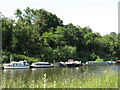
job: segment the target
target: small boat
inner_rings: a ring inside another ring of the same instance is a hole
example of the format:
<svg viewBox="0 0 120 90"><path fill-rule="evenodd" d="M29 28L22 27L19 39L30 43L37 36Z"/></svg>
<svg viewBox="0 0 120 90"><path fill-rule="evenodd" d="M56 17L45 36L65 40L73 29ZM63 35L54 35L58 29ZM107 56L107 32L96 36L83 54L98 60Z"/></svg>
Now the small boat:
<svg viewBox="0 0 120 90"><path fill-rule="evenodd" d="M66 62L63 64L67 67L78 67L82 65L81 62L82 61L77 61L73 59L68 59L68 62Z"/></svg>
<svg viewBox="0 0 120 90"><path fill-rule="evenodd" d="M31 63L33 64L29 67L34 68L49 68L53 66L48 62L34 62L36 63Z"/></svg>
<svg viewBox="0 0 120 90"><path fill-rule="evenodd" d="M102 62L94 61L89 61L84 64L86 65L109 65L117 63L114 61L100 61Z"/></svg>
<svg viewBox="0 0 120 90"><path fill-rule="evenodd" d="M6 69L22 69L29 68L30 67L28 63L26 62L28 61L23 61L15 62L17 61L12 61L12 62L7 64L3 64L3 67Z"/></svg>
<svg viewBox="0 0 120 90"><path fill-rule="evenodd" d="M116 62L115 60L116 64L120 64L120 60L116 60Z"/></svg>
<svg viewBox="0 0 120 90"><path fill-rule="evenodd" d="M114 61L106 61L110 63L108 64L116 64L116 62Z"/></svg>
<svg viewBox="0 0 120 90"><path fill-rule="evenodd" d="M54 64L53 62L53 67L65 67L65 66L64 62L55 62Z"/></svg>

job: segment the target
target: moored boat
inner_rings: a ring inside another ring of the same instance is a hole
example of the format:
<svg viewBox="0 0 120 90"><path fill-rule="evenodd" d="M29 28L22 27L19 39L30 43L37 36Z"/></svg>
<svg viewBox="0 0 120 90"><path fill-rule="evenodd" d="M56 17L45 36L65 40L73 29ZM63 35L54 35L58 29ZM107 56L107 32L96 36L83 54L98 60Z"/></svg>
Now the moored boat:
<svg viewBox="0 0 120 90"><path fill-rule="evenodd" d="M6 69L22 69L29 68L30 67L28 63L26 62L28 61L23 61L15 62L17 61L12 61L12 62L7 64L3 64L3 67Z"/></svg>
<svg viewBox="0 0 120 90"><path fill-rule="evenodd" d="M86 65L109 65L117 63L114 61L100 61L102 62L94 61L89 61L84 64Z"/></svg>
<svg viewBox="0 0 120 90"><path fill-rule="evenodd" d="M68 59L68 62L66 62L63 64L67 67L78 67L82 65L81 62L82 61L77 61L73 59Z"/></svg>
<svg viewBox="0 0 120 90"><path fill-rule="evenodd" d="M65 67L65 63L63 62L55 62L54 64L53 62L53 67Z"/></svg>
<svg viewBox="0 0 120 90"><path fill-rule="evenodd" d="M116 62L115 60L116 64L120 64L120 60L116 60Z"/></svg>
<svg viewBox="0 0 120 90"><path fill-rule="evenodd" d="M53 66L48 62L34 62L36 63L31 63L33 64L29 67L34 68L49 68Z"/></svg>

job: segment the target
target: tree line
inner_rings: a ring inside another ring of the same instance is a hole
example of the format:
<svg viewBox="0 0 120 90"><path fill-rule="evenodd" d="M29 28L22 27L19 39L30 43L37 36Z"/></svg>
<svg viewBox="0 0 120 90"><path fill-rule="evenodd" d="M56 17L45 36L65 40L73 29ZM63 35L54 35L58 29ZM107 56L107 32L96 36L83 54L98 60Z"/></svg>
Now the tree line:
<svg viewBox="0 0 120 90"><path fill-rule="evenodd" d="M8 18L4 16L1 18L2 22L2 62L9 62L11 58L17 61L17 60L26 59L31 62L40 61L57 62L61 61L65 61L70 58L82 61L82 62L100 60L108 61L112 60L116 60L120 59L119 54L120 46L119 42L120 38L120 34L116 34L115 32L110 32L112 33L102 36L101 35L101 34L97 32L93 32L91 28L87 26L88 27L84 27L76 26L71 23L64 25L62 20L59 18L54 14L43 9L37 9L35 10L28 7L27 8L23 10L17 9L14 14L17 17L14 19Z"/></svg>

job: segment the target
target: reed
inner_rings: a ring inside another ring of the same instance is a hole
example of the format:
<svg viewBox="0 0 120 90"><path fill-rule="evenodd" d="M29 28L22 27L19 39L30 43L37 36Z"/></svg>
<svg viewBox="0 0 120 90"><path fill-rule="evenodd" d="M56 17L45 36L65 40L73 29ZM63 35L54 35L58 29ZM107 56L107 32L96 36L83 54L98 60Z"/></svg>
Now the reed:
<svg viewBox="0 0 120 90"><path fill-rule="evenodd" d="M103 76L95 75L94 73L87 75L86 74L83 76L79 76L77 75L73 77L73 76L65 74L62 74L58 76L55 76L54 79L50 77L47 76L47 74L45 74L41 77L40 77L36 80L31 76L30 75L29 79L25 80L25 77L20 77L15 79L15 78L6 79L3 75L2 80L2 88L118 88L118 76L116 72L107 70L108 71L106 71L101 75Z"/></svg>

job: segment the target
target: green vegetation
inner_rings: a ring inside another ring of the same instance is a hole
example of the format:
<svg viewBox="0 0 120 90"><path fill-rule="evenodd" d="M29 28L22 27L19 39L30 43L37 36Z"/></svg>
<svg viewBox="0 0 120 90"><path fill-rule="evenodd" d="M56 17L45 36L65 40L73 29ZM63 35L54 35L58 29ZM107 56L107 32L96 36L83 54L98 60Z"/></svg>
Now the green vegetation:
<svg viewBox="0 0 120 90"><path fill-rule="evenodd" d="M2 40L3 44L2 45L3 55L2 62L10 62L10 60L21 60L26 59L30 62L41 61L46 61L51 62L55 61L57 62L61 61L65 61L70 58L80 60L83 62L89 61L94 61L99 58L105 60L103 61L111 60L115 60L120 59L119 54L120 49L120 45L118 45L119 36L120 34L116 34L115 32L111 32L110 34L103 36L96 32L93 32L91 28L87 27L83 27L73 25L72 23L65 25L64 26L63 21L54 14L43 9L39 9L35 10L28 7L22 11L18 8L15 13L14 13L16 17L15 19L11 19L6 17L2 17Z"/></svg>
<svg viewBox="0 0 120 90"><path fill-rule="evenodd" d="M72 75L64 74L57 76L56 76L53 78L47 77L46 73L45 75L44 73L43 77L40 77L36 80L32 78L32 76L26 80L23 76L16 79L13 77L9 79L7 79L4 77L2 77L2 88L118 88L118 77L117 72L111 71L105 71L102 76L96 75L92 73L90 74L84 74L84 77L80 75L81 76L77 76L73 77Z"/></svg>
<svg viewBox="0 0 120 90"><path fill-rule="evenodd" d="M103 61L103 59L97 58L96 61L101 62Z"/></svg>

